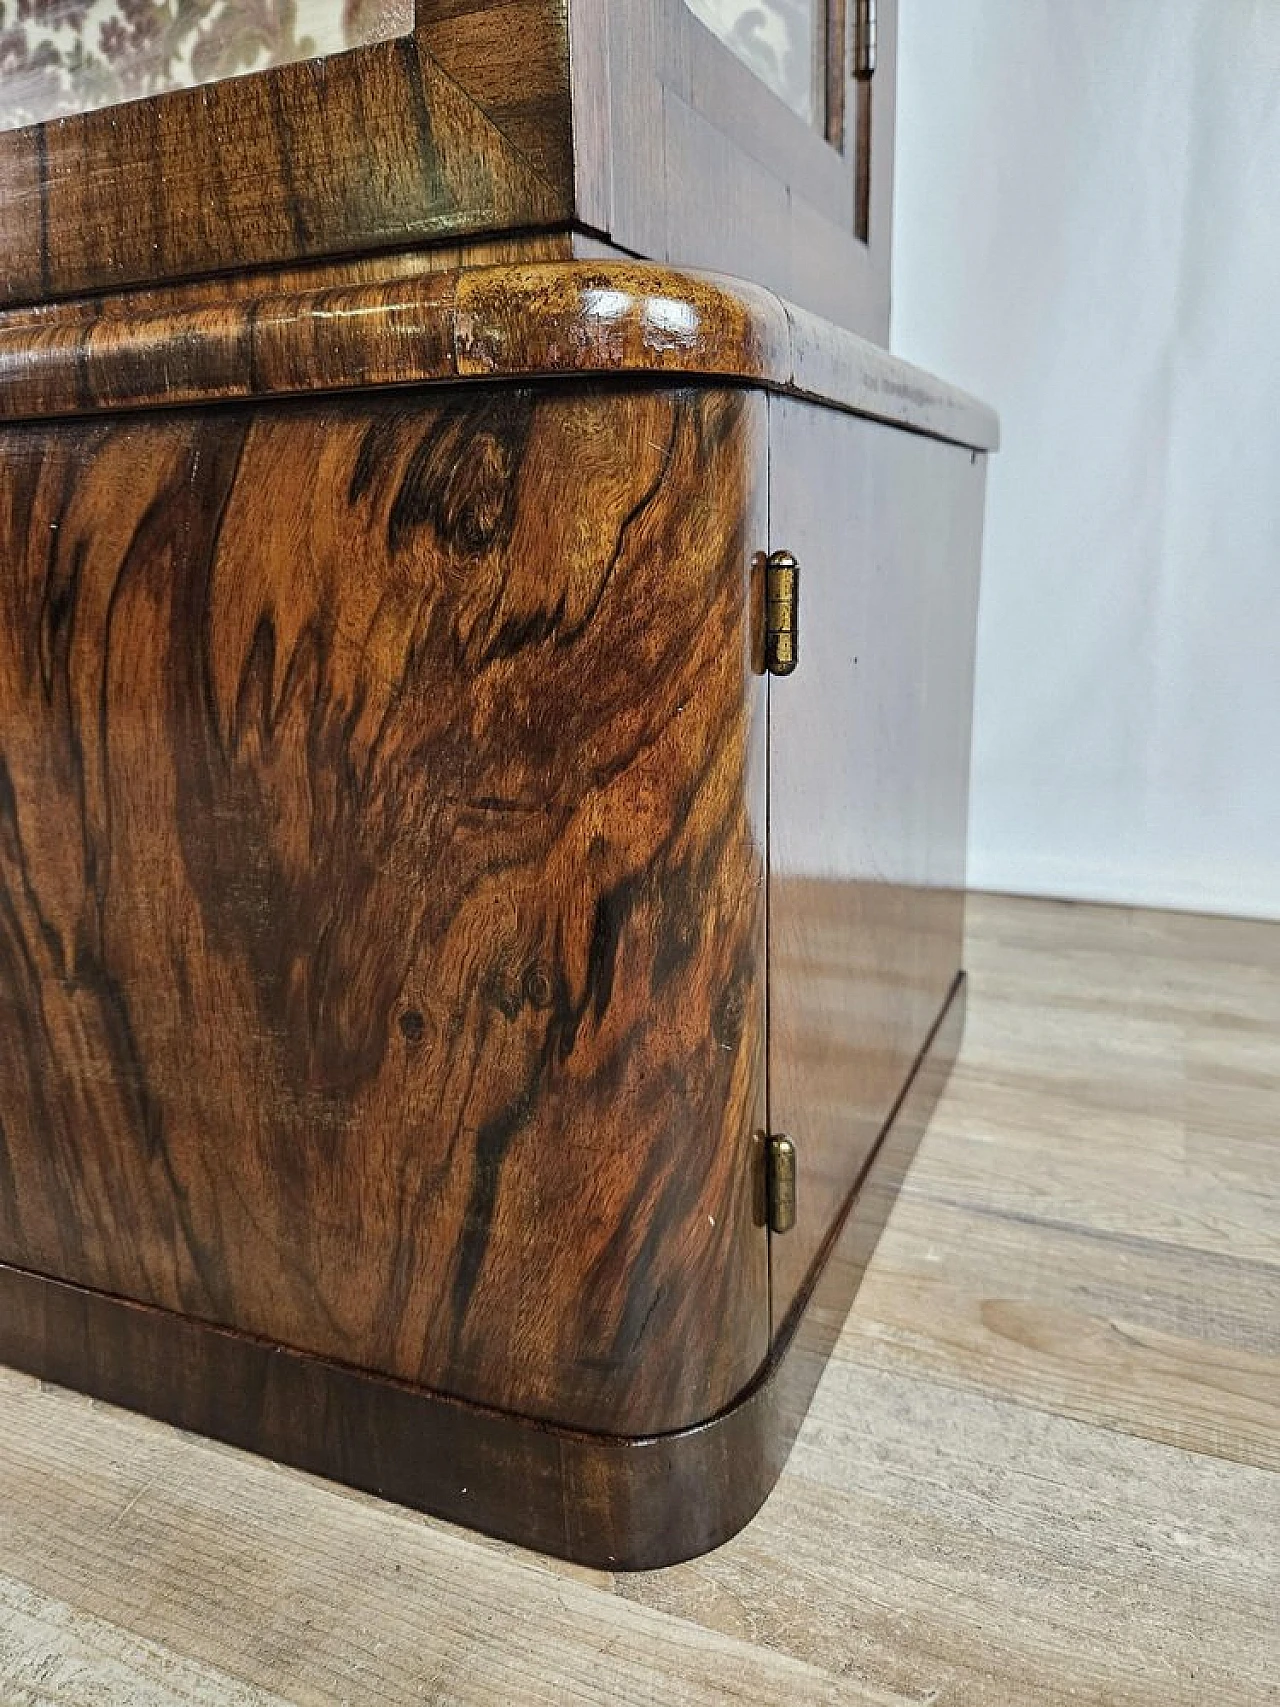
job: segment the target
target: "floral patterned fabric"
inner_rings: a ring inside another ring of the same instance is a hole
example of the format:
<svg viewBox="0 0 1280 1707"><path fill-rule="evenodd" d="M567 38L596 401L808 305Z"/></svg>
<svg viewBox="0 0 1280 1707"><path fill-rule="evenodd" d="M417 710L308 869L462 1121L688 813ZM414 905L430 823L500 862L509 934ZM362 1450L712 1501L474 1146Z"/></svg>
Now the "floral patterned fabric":
<svg viewBox="0 0 1280 1707"><path fill-rule="evenodd" d="M413 23L413 0L0 0L0 129L10 129L64 115L79 113L179 87L205 83L409 32Z"/></svg>

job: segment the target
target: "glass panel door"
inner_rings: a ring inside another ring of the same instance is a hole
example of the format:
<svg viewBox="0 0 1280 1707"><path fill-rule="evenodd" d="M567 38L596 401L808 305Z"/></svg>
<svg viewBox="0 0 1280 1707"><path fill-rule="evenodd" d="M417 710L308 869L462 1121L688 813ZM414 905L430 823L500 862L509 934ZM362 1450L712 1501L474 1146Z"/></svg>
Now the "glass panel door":
<svg viewBox="0 0 1280 1707"><path fill-rule="evenodd" d="M207 83L411 32L414 23L413 0L0 0L0 131L63 116L82 113L172 89Z"/></svg>
<svg viewBox="0 0 1280 1707"><path fill-rule="evenodd" d="M828 10L837 0L686 0L687 5L758 77L808 123L826 129L826 94Z"/></svg>

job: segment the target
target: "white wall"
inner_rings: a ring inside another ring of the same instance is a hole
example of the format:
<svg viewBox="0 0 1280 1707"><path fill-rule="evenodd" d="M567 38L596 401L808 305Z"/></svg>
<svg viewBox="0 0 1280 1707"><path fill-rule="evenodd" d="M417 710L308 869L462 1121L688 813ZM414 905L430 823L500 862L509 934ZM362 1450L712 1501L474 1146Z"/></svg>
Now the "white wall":
<svg viewBox="0 0 1280 1707"><path fill-rule="evenodd" d="M981 395L1001 411L1005 447L991 467L980 640L970 875L973 886L1280 917L1280 0L901 0L893 345L900 354Z"/></svg>

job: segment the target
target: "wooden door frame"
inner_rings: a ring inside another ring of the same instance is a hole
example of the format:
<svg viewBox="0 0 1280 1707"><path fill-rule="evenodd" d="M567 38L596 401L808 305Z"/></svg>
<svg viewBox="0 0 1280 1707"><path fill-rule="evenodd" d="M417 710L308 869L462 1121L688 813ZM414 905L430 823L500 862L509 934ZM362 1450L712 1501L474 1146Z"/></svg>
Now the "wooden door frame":
<svg viewBox="0 0 1280 1707"><path fill-rule="evenodd" d="M700 22L682 0L570 0L570 30L574 109L575 198L579 222L625 251L683 265L709 266L751 277L799 303L883 344L888 342L897 0L881 0L879 65L874 81L847 103L843 147L838 149L776 96ZM856 237L860 188L859 141L869 138L870 160L866 202L867 242ZM733 208L732 232L720 232L706 211L726 202Z"/></svg>

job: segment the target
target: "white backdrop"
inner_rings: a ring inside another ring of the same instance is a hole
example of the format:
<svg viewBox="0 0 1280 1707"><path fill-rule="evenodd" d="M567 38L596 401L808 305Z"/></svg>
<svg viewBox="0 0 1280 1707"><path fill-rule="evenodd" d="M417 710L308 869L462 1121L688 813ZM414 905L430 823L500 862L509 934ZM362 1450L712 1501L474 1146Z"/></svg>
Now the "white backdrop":
<svg viewBox="0 0 1280 1707"><path fill-rule="evenodd" d="M900 78L894 271L894 346L898 353L979 394L1001 411L1005 448L991 466L979 657L970 879L978 887L1280 917L1280 0L900 0Z"/></svg>

